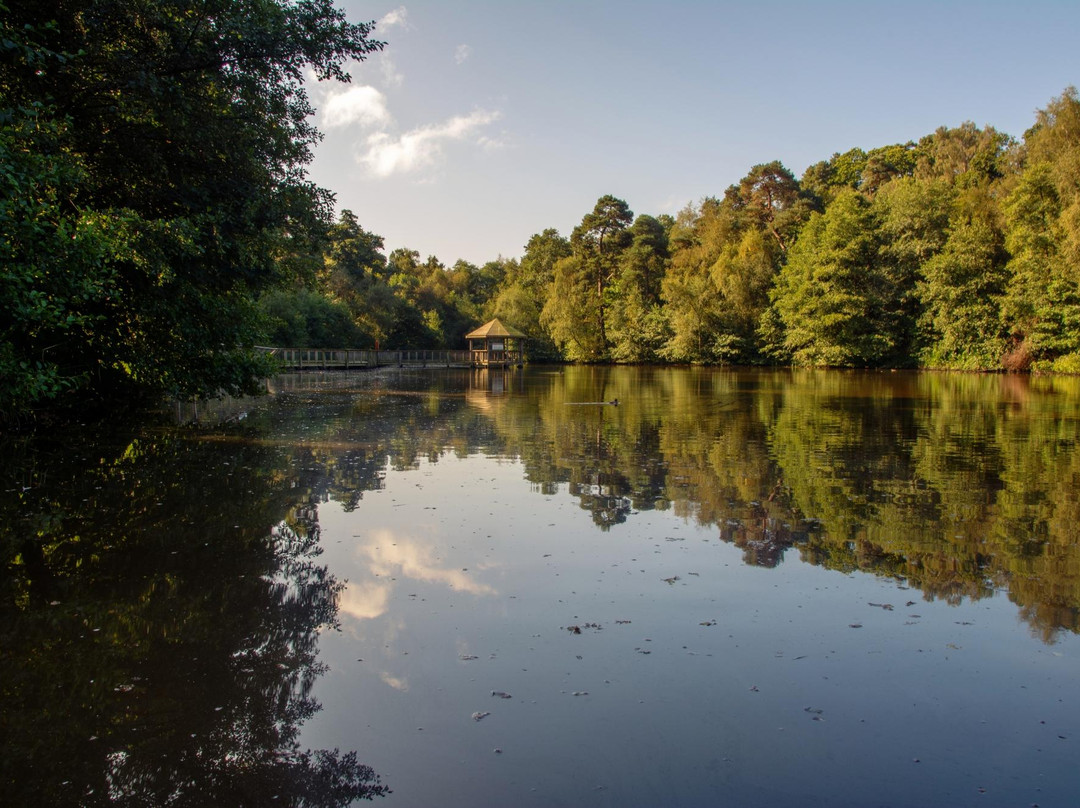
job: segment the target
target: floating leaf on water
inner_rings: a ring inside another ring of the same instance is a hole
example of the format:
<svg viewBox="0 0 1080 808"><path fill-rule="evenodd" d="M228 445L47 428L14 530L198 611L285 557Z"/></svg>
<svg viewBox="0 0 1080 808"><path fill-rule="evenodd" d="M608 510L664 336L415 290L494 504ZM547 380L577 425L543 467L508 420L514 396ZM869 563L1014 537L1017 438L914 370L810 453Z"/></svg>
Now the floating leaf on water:
<svg viewBox="0 0 1080 808"><path fill-rule="evenodd" d="M492 713L485 711L477 711L471 714L471 719L478 722Z"/></svg>

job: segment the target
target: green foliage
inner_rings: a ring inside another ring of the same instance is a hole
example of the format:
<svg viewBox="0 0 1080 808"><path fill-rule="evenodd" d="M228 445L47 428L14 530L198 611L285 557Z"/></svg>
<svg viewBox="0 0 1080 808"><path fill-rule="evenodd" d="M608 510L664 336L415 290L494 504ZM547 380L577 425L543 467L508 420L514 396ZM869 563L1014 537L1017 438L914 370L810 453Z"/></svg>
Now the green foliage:
<svg viewBox="0 0 1080 808"><path fill-rule="evenodd" d="M608 331L613 359L620 362L652 362L656 360L663 345L670 336L661 302L661 285L668 259L668 241L666 228L659 219L646 215L637 216L630 230L632 240L620 258L616 279L608 293L611 314Z"/></svg>
<svg viewBox="0 0 1080 808"><path fill-rule="evenodd" d="M698 208L688 207L681 212L671 233L672 257L662 287L665 311L673 332L663 349L664 358L677 362L714 362L721 361L715 350L715 335L722 332L724 317L723 299L718 295L708 270L717 260L725 245L738 234L737 223L729 205L723 205L716 199L708 198Z"/></svg>
<svg viewBox="0 0 1080 808"><path fill-rule="evenodd" d="M602 315L600 299L596 293L595 277L588 272L581 257L574 255L558 261L555 265L551 293L541 313L541 322L565 357L572 361L597 362L607 358L607 349L599 325Z"/></svg>
<svg viewBox="0 0 1080 808"><path fill-rule="evenodd" d="M1019 182L1005 202L1006 246L1011 256L1008 266L1011 275L1002 311L1005 323L1015 343L1023 344L1030 353L1037 368L1053 369L1059 357L1064 361L1057 367L1070 366L1069 355L1080 353L1080 180L1076 179L1080 164L1080 101L1073 87L1040 111L1036 125L1025 135L1029 159Z"/></svg>
<svg viewBox="0 0 1080 808"><path fill-rule="evenodd" d="M966 122L959 127L952 129L941 127L933 134L925 136L918 143L915 176L921 179L943 179L961 186L984 185L1003 178L1008 173L1008 153L1015 145L1012 138L989 127L981 130L972 122Z"/></svg>
<svg viewBox="0 0 1080 808"><path fill-rule="evenodd" d="M881 316L892 304L890 289L877 261L879 244L869 203L855 191L842 191L824 213L812 215L779 276L772 295L776 316L784 327L783 352L798 364L841 367L876 365L893 349L895 335L881 329Z"/></svg>
<svg viewBox="0 0 1080 808"><path fill-rule="evenodd" d="M729 187L723 200L705 199L698 210L684 210L672 231L672 241L675 245L663 287L666 310L673 334L663 348L663 355L670 360L727 364L748 364L762 361L762 345L756 332L769 303L769 290L806 218L816 204L780 161L755 166L739 184Z"/></svg>
<svg viewBox="0 0 1080 808"><path fill-rule="evenodd" d="M349 309L343 304L335 302L312 290L300 289L295 291L275 290L265 295L260 302L267 321L263 343L271 346L299 348L374 348L374 339L355 325Z"/></svg>
<svg viewBox="0 0 1080 808"><path fill-rule="evenodd" d="M902 177L911 176L914 172L917 162L915 144L909 142L904 144L896 144L870 150L866 156L866 162L859 180L859 190L871 196L892 180Z"/></svg>
<svg viewBox="0 0 1080 808"><path fill-rule="evenodd" d="M1075 273L1071 272L1060 254L1063 238L1060 228L1061 200L1048 163L1037 163L1026 170L1019 184L1006 201L1006 246L1010 253L1008 290L1001 310L1005 323L1015 342L1024 344L1037 362L1053 361L1056 356L1075 352L1080 346L1080 296Z"/></svg>
<svg viewBox="0 0 1080 808"><path fill-rule="evenodd" d="M874 196L872 207L875 217L880 245L878 260L884 282L892 289L891 306L883 312L882 330L889 329L895 336L895 344L888 362L899 365L909 364L919 345L918 321L929 299L919 294L918 279L925 273L927 264L941 251L947 239L949 224L956 197L955 189L947 182L939 180L918 181L908 176L888 183ZM926 332L921 335L923 341L933 338L932 333ZM948 279L940 274L938 280L943 283Z"/></svg>
<svg viewBox="0 0 1080 808"><path fill-rule="evenodd" d="M508 325L518 329L529 336L526 349L530 358L544 360L561 359L562 355L547 329L542 323L541 315L549 295L554 278L554 267L558 261L569 256L571 251L569 242L554 229L548 228L530 238L520 261L507 263L505 276L494 296L484 307L484 318L499 317Z"/></svg>
<svg viewBox="0 0 1080 808"><path fill-rule="evenodd" d="M923 264L920 294L924 309L920 325L924 347L922 363L930 367L947 367L974 370L997 369L1005 350L1006 338L1001 325L1000 306L1007 278L1002 234L992 223L980 218L954 222L942 251Z"/></svg>
<svg viewBox="0 0 1080 808"><path fill-rule="evenodd" d="M151 0L134 7L108 0L53 4L10 0L1 20L0 92L5 195L26 200L8 209L2 225L7 243L19 236L19 251L2 293L28 302L43 293L51 313L33 305L17 307L19 319L1 334L0 361L31 373L3 377L3 406L19 410L62 390L89 391L107 399L249 390L266 368L251 348L259 330L255 299L258 292L305 272L316 240L328 225L329 195L305 180L304 171L317 136L304 86L308 70L321 79L347 79L342 66L382 46L368 38L372 27L348 23L330 0L295 3L273 0L252 4L215 0L194 7L178 0ZM60 280L52 269L32 266L26 256L54 255L70 278ZM73 235L75 244L57 254L56 241Z"/></svg>
<svg viewBox="0 0 1080 808"><path fill-rule="evenodd" d="M812 207L808 200L802 195L798 182L792 173L778 161L754 166L739 184L729 187L725 194L725 201L735 215L742 218L740 229L752 225L771 234L782 251L786 251L795 234Z"/></svg>
<svg viewBox="0 0 1080 808"><path fill-rule="evenodd" d="M634 216L625 202L610 195L605 195L598 200L592 212L586 214L570 237L571 258L556 262L551 293L541 314L541 322L556 343L570 359L585 361L602 361L610 357L610 349L607 322L613 295L609 288L618 281L621 257L633 238L628 228Z"/></svg>
<svg viewBox="0 0 1080 808"><path fill-rule="evenodd" d="M842 154L836 153L829 159L812 165L806 169L800 181L803 191L817 200L821 210L835 197L837 192L845 188L858 190L867 161L867 155L862 149L854 148Z"/></svg>
<svg viewBox="0 0 1080 808"><path fill-rule="evenodd" d="M71 204L71 197L86 174L78 161L60 149L66 127L47 118L41 105L30 108L9 109L0 124L0 310L5 311L0 334L0 418L14 415L85 384L90 369L70 357L86 350L92 331L105 318L101 311L115 291L115 277L107 262L110 254L121 249L124 238L121 222L111 222L90 212L82 213Z"/></svg>

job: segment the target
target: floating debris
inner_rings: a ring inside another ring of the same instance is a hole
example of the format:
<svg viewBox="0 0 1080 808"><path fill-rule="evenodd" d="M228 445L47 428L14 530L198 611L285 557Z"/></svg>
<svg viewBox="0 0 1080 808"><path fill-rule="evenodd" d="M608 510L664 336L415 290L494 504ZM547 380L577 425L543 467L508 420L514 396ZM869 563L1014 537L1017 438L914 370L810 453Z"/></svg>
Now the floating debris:
<svg viewBox="0 0 1080 808"><path fill-rule="evenodd" d="M875 603L871 602L867 604L873 607L881 608L888 611L892 611L894 608L892 604L884 603Z"/></svg>
<svg viewBox="0 0 1080 808"><path fill-rule="evenodd" d="M493 697L498 697L504 699L510 699L512 698L511 694L503 691L498 691L494 690L490 692Z"/></svg>
<svg viewBox="0 0 1080 808"><path fill-rule="evenodd" d="M487 711L477 711L471 714L471 719L477 722L490 715L491 713Z"/></svg>
<svg viewBox="0 0 1080 808"><path fill-rule="evenodd" d="M569 632L576 634L581 634L583 629L602 630L602 626L598 623L592 622L587 622L580 625L572 625L565 627Z"/></svg>
<svg viewBox="0 0 1080 808"><path fill-rule="evenodd" d="M589 695L587 691L575 691L571 694L576 697L579 696L585 696Z"/></svg>
<svg viewBox="0 0 1080 808"><path fill-rule="evenodd" d="M662 579L666 584L673 585L676 581L680 580L680 577L676 575L671 577Z"/></svg>
<svg viewBox="0 0 1080 808"><path fill-rule="evenodd" d="M704 626L713 626L717 625L717 621L714 619L706 621L700 622L699 625Z"/></svg>
<svg viewBox="0 0 1080 808"><path fill-rule="evenodd" d="M631 624L632 621L627 619L625 620L620 620L618 619L614 622L618 625L622 625Z"/></svg>
<svg viewBox="0 0 1080 808"><path fill-rule="evenodd" d="M850 626L848 627L855 628L863 628L862 624L858 623L853 623L848 625Z"/></svg>
<svg viewBox="0 0 1080 808"><path fill-rule="evenodd" d="M478 659L477 655L465 654L460 654L458 658L462 661L469 661Z"/></svg>

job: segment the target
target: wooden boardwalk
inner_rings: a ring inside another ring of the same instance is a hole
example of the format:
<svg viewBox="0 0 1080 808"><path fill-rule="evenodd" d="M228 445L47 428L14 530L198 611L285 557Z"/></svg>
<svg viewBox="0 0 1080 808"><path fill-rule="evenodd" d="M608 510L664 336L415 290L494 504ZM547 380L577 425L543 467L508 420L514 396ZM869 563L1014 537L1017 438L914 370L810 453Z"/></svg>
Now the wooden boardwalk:
<svg viewBox="0 0 1080 808"><path fill-rule="evenodd" d="M466 368L476 366L471 352L467 350L389 350L325 349L259 348L279 360L284 369L357 369L383 367L426 367Z"/></svg>

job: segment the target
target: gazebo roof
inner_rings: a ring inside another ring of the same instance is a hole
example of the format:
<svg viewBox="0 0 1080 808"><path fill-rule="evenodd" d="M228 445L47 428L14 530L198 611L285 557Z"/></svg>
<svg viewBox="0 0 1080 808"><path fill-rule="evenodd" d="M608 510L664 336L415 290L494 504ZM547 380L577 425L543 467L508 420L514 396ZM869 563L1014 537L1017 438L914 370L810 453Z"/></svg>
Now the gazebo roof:
<svg viewBox="0 0 1080 808"><path fill-rule="evenodd" d="M496 318L468 333L465 337L467 339L482 339L492 337L526 338L525 334L518 330L504 325L500 320Z"/></svg>

